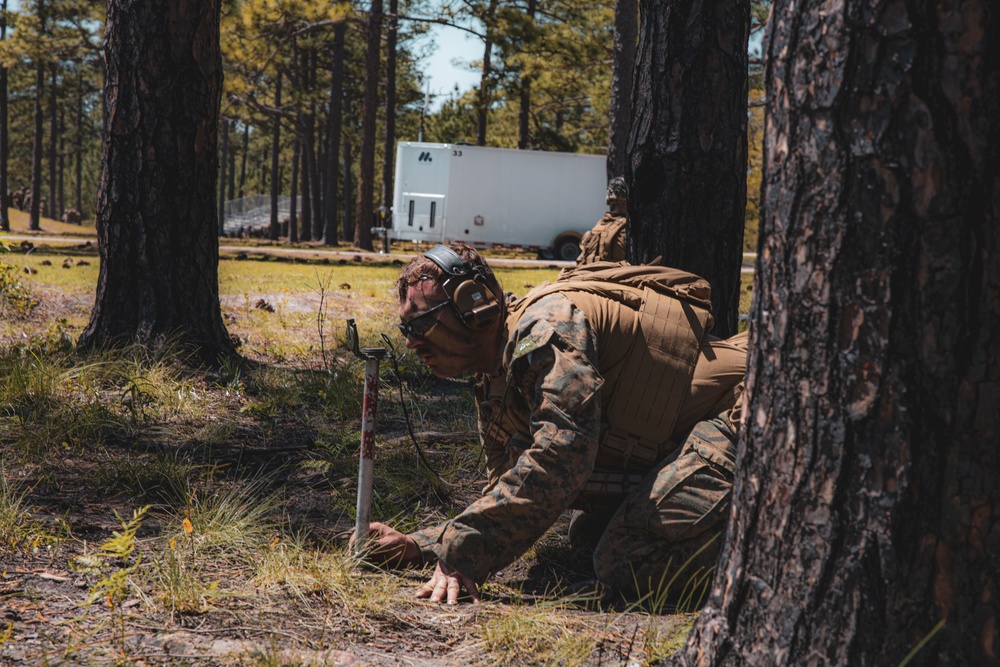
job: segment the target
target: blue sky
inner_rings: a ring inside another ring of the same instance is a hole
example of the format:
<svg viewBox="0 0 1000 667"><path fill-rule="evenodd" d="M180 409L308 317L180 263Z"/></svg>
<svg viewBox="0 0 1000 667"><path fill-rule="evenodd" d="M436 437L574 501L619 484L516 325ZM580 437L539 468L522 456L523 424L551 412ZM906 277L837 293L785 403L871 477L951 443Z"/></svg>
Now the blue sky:
<svg viewBox="0 0 1000 667"><path fill-rule="evenodd" d="M483 43L480 39L461 30L444 26L432 26L427 37L418 42L420 46L429 49L429 44L432 39L435 45L433 52L422 61L422 70L426 77L424 87L425 92L429 88L431 96L430 109L437 109L453 92L456 85L462 93L478 85L479 75L462 64L482 58Z"/></svg>

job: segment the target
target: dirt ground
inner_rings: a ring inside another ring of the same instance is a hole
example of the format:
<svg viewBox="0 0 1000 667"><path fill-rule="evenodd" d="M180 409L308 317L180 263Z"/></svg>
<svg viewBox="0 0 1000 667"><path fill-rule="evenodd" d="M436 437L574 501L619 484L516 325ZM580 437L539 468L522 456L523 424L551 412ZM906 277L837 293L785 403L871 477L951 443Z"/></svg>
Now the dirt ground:
<svg viewBox="0 0 1000 667"><path fill-rule="evenodd" d="M568 594L567 588L592 577L588 556L572 551L565 538L566 515L528 554L485 584L482 604L441 605L417 600L413 594L430 575L430 569L386 573L359 563L341 588L303 585L278 577L263 585L248 561L267 557L251 552L208 564L200 576L219 587L202 608L185 612L167 608L156 584L135 575L117 600L89 600L107 572L94 573L79 565L99 545L122 531L121 521L145 503L151 506L136 534L136 552L116 564L121 572L140 555L148 555L147 568L171 529L165 491L143 477L144 460L187 460L199 470L212 470L216 481L264 480L258 490L281 498L269 515L283 526L271 539L271 550L279 550L297 534L311 555L342 552L353 522L349 508L356 481L356 458L331 458L326 448L334 434L357 430L359 424L332 423L331 417L293 409L262 415L254 412L251 392L232 392L206 379L194 388L209 407L201 416L147 420L139 430L106 438L99 449L62 442L62 452L50 442L46 461L14 455L15 417L0 411L0 443L4 477L24 491L32 520L59 538L13 548L0 538L0 666L71 665L417 665L652 665L682 643L694 615L649 613L660 610L616 600L597 602ZM443 398L440 408L428 408L418 434L433 465L443 470L458 457L474 458L478 445L473 432L454 432L455 411L469 411L468 383L425 381L416 391ZM388 489L386 505L424 517L453 515L478 495L481 482L478 464L457 470L447 493L431 493L425 484L412 491ZM397 399L390 392L380 409L378 466L417 466ZM49 320L91 308L92 295L45 293L37 318ZM226 437L209 438L204 432L211 425L225 424ZM377 497L372 518L380 517Z"/></svg>

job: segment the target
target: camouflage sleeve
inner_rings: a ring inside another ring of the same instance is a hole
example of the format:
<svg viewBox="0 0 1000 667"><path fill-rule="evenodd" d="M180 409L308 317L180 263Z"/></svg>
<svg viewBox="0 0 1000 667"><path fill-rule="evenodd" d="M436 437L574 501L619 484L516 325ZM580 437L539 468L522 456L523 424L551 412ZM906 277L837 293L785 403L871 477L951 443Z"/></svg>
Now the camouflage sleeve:
<svg viewBox="0 0 1000 667"><path fill-rule="evenodd" d="M508 345L508 390L515 392L529 411L526 448L507 471L503 472L492 489L453 520L442 526L433 549L437 556L478 582L511 563L550 527L578 493L594 468L600 424L599 391L604 382L596 367L596 337L583 315L564 294L551 294L526 309Z"/></svg>

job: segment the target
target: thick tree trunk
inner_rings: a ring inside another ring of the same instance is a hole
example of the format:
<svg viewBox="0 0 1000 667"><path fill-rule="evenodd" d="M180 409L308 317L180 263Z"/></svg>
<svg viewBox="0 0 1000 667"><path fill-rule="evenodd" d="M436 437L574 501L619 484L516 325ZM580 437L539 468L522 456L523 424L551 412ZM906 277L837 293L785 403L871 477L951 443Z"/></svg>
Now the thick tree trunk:
<svg viewBox="0 0 1000 667"><path fill-rule="evenodd" d="M42 195L43 128L42 98L44 86L44 64L36 63L36 86L34 102L34 121L32 177L31 190L32 199L29 214L29 230L40 230L40 207Z"/></svg>
<svg viewBox="0 0 1000 667"><path fill-rule="evenodd" d="M767 47L764 216L753 311L749 390L729 532L712 595L676 665L731 665L807 665L896 666L918 648L909 666L987 667L1000 662L1000 521L1000 419L1000 42L1000 15L993 0L897 3L892 0L829 2L774 2Z"/></svg>
<svg viewBox="0 0 1000 667"><path fill-rule="evenodd" d="M281 227L278 212L280 189L280 184L278 176L279 170L281 122L280 110L282 102L281 98L282 78L281 70L277 70L275 79L274 100L275 112L273 117L271 150L270 179L270 207L269 236L270 240L277 240L281 234Z"/></svg>
<svg viewBox="0 0 1000 667"><path fill-rule="evenodd" d="M631 118L633 81L638 34L639 5L638 0L617 0L615 4L615 23L609 120L609 143L607 161L607 174L608 180L625 174L628 156L628 140Z"/></svg>
<svg viewBox="0 0 1000 667"><path fill-rule="evenodd" d="M396 57L398 22L398 0L390 0L386 43L385 130L383 157L381 210L384 225L393 202L395 138L396 92Z"/></svg>
<svg viewBox="0 0 1000 667"><path fill-rule="evenodd" d="M646 263L661 255L663 264L699 274L711 282L716 335L727 336L737 331L743 232L746 200L747 132L747 46L749 30L750 0L642 0L633 119L628 144L629 163L625 174L630 187L627 257L633 263Z"/></svg>
<svg viewBox="0 0 1000 667"><path fill-rule="evenodd" d="M222 77L219 43L220 1L210 0L194 3L140 2L109 0L105 38L107 72L101 178L97 209L97 227L101 260L96 302L89 325L79 340L84 349L129 342L157 346L170 339L196 351L209 364L233 350L221 316L218 286L218 245L215 191L218 122Z"/></svg>
<svg viewBox="0 0 1000 667"><path fill-rule="evenodd" d="M362 113L362 135L356 204L355 245L364 250L373 250L371 229L373 214L377 112L377 90L378 86L380 42L383 0L372 0L368 18L363 106Z"/></svg>
<svg viewBox="0 0 1000 667"><path fill-rule="evenodd" d="M5 67L0 66L0 231L10 231L9 215L8 208L11 202L7 201L8 181L8 162L9 148L8 125L8 73ZM6 41L6 22L7 0L3 0L0 9L0 42Z"/></svg>

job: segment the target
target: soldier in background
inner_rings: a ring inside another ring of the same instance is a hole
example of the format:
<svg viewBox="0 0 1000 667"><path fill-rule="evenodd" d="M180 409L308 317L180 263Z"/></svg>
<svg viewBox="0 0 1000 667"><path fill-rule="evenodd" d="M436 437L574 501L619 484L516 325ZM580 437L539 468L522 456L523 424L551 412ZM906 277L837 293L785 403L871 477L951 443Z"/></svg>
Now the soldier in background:
<svg viewBox="0 0 1000 667"><path fill-rule="evenodd" d="M438 563L433 576L416 596L455 604L463 588L477 602L481 583L524 553L568 508L577 510L569 527L572 545L593 549L594 573L604 588L635 596L659 590L684 568L674 594L693 576L706 579L717 558L730 498L746 356L746 334L724 341L712 337L709 284L696 276L664 267L628 267L666 277L667 291L641 290L622 284L570 278L534 289L521 299L505 297L490 267L469 245L438 246L408 263L398 281L400 326L408 346L439 378L475 373L479 426L487 457L488 480L482 497L449 522L406 535L380 523L372 523L370 559L398 566ZM648 309L639 306L654 298Z"/></svg>
<svg viewBox="0 0 1000 667"><path fill-rule="evenodd" d="M581 240L581 252L576 261L577 266L602 261L616 262L625 260L625 241L628 204L628 189L623 177L615 177L609 182L606 198L608 210L591 231L585 233Z"/></svg>

